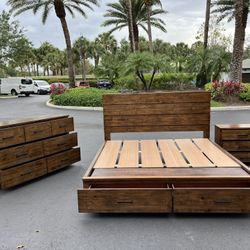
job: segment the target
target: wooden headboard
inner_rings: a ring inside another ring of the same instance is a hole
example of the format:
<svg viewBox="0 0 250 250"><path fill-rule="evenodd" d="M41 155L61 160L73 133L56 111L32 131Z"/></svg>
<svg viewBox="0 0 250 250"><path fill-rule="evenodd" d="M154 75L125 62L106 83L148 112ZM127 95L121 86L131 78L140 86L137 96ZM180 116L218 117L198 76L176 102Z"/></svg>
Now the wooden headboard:
<svg viewBox="0 0 250 250"><path fill-rule="evenodd" d="M109 94L103 96L104 120L104 126L105 140L110 140L111 136L111 133L128 132L153 132L184 131L203 131L203 136L209 139L210 131L210 93L202 91L190 92L155 92L147 93L125 94Z"/></svg>

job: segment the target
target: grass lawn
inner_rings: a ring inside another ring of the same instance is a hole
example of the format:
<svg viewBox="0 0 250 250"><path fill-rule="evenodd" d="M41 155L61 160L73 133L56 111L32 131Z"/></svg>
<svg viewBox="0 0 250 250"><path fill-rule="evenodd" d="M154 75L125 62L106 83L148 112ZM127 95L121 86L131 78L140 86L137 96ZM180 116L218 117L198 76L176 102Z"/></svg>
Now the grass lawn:
<svg viewBox="0 0 250 250"><path fill-rule="evenodd" d="M225 106L223 103L212 100L211 101L211 107L221 107Z"/></svg>

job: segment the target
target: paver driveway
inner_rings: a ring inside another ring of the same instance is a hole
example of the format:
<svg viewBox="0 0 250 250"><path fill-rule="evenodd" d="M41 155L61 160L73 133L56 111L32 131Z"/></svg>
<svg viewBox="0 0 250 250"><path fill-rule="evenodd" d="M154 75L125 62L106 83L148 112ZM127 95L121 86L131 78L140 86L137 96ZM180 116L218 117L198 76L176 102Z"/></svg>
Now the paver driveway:
<svg viewBox="0 0 250 250"><path fill-rule="evenodd" d="M82 161L69 168L51 175L6 191L0 191L0 250L13 250L19 245L23 245L26 250L70 250L115 249L119 250L138 249L219 249L250 249L250 215L244 215L130 215L100 215L78 214L77 209L77 203L76 190L82 186L81 177L101 144L103 140L102 112L80 111L52 109L44 105L49 96L32 96L28 98L22 97L15 99L0 99L0 119L11 119L50 114L69 114L75 118L75 127L79 137L79 143L81 147ZM212 124L219 123L250 123L250 111L228 111L224 112L212 112ZM128 134L122 138L165 138L173 136L168 134L164 133L153 133L151 134ZM195 134L187 134L181 133L174 136L181 137L195 136ZM214 135L212 126L211 138Z"/></svg>

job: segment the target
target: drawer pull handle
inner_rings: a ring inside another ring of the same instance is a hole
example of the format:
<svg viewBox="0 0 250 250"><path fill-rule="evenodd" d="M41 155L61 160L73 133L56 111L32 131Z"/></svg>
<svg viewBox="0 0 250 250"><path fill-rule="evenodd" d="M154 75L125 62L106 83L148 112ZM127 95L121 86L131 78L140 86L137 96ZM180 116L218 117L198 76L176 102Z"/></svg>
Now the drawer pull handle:
<svg viewBox="0 0 250 250"><path fill-rule="evenodd" d="M36 134L41 133L44 131L42 130L37 130L32 132L34 133L32 134Z"/></svg>
<svg viewBox="0 0 250 250"><path fill-rule="evenodd" d="M59 128L63 129L67 127L66 125L59 125Z"/></svg>
<svg viewBox="0 0 250 250"><path fill-rule="evenodd" d="M232 202L232 200L224 199L217 199L219 200L214 200L214 203L219 204L231 204Z"/></svg>
<svg viewBox="0 0 250 250"><path fill-rule="evenodd" d="M6 140L14 138L14 136L11 136L7 137L3 137L2 140Z"/></svg>
<svg viewBox="0 0 250 250"><path fill-rule="evenodd" d="M27 153L23 153L19 154L16 154L16 158L24 157L27 156Z"/></svg>
<svg viewBox="0 0 250 250"><path fill-rule="evenodd" d="M32 174L32 171L27 172L20 175L22 176L28 175Z"/></svg>
<svg viewBox="0 0 250 250"><path fill-rule="evenodd" d="M237 136L240 138L248 137L248 134L242 134Z"/></svg>
<svg viewBox="0 0 250 250"><path fill-rule="evenodd" d="M116 202L118 203L116 204L133 204L133 201L129 200L121 200Z"/></svg>

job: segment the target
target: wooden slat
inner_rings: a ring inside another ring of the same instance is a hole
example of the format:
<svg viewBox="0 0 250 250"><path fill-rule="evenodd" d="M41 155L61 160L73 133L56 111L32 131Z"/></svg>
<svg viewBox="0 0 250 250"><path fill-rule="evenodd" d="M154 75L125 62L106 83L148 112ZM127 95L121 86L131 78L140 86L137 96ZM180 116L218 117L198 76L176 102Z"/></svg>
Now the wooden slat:
<svg viewBox="0 0 250 250"><path fill-rule="evenodd" d="M198 147L202 150L217 167L240 167L240 165L225 154L218 148L206 138L199 138L197 139L193 139L193 140Z"/></svg>
<svg viewBox="0 0 250 250"><path fill-rule="evenodd" d="M129 141L124 141L122 149L119 160L118 167L138 167L139 161L139 145L137 140L135 141L131 141L127 140Z"/></svg>
<svg viewBox="0 0 250 250"><path fill-rule="evenodd" d="M158 140L158 143L160 147L163 157L167 167L189 167L189 166L178 149L174 141L172 140Z"/></svg>
<svg viewBox="0 0 250 250"><path fill-rule="evenodd" d="M163 165L157 145L155 140L145 140L141 141L141 155L142 167L163 167Z"/></svg>
<svg viewBox="0 0 250 250"><path fill-rule="evenodd" d="M194 167L212 167L215 165L209 161L198 148L190 139L177 139L175 140L178 146L181 150L193 168Z"/></svg>
<svg viewBox="0 0 250 250"><path fill-rule="evenodd" d="M121 146L121 141L107 141L94 167L95 168L114 168L117 160L119 151Z"/></svg>

